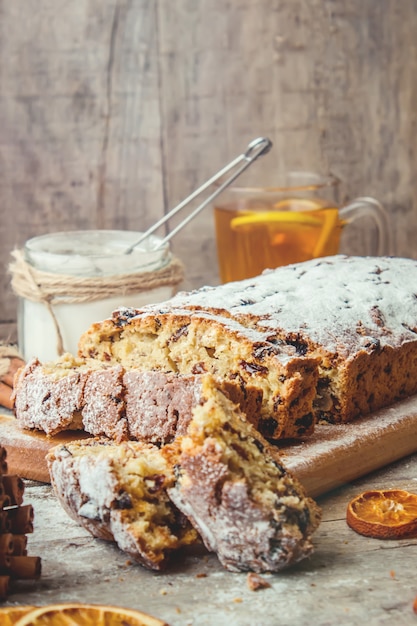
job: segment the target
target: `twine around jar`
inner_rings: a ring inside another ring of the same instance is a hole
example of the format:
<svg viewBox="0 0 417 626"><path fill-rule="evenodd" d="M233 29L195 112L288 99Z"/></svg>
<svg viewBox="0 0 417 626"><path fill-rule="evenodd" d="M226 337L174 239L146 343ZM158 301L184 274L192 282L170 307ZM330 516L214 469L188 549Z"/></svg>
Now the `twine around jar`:
<svg viewBox="0 0 417 626"><path fill-rule="evenodd" d="M135 294L167 286L175 287L182 282L184 275L184 267L181 261L176 257L172 257L170 263L164 267L150 272L141 272L104 276L87 277L53 273L39 270L26 261L23 250L16 249L11 253L14 260L9 265L12 289L16 295L34 302L44 303L52 318L56 329L58 342L57 351L60 356L64 353L63 341L61 331L53 309L53 305L60 304L75 304L86 303L115 297Z"/></svg>

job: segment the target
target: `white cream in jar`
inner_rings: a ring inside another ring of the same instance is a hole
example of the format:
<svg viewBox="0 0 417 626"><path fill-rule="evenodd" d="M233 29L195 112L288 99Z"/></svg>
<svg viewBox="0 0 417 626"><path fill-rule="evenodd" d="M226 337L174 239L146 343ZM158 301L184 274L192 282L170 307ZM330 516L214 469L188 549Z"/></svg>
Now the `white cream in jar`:
<svg viewBox="0 0 417 626"><path fill-rule="evenodd" d="M42 361L54 360L63 352L77 353L78 340L91 324L109 317L114 309L121 307L140 307L146 304L160 302L172 296L183 275L181 263L171 255L168 242L156 249L161 240L153 235L126 255L126 250L139 239L141 233L129 231L92 230L54 233L33 238L26 242L20 258L15 253L16 263L11 266L13 288L19 297L18 325L18 337L19 349L26 361L35 356Z"/></svg>

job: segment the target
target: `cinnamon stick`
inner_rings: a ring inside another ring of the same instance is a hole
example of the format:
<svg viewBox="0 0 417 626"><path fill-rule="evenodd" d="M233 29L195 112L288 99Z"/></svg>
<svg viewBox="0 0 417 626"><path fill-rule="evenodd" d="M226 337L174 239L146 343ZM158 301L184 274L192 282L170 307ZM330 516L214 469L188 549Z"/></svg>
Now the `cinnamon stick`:
<svg viewBox="0 0 417 626"><path fill-rule="evenodd" d="M27 554L27 536L25 535L20 535L14 534L16 535L12 535L13 539L13 547L14 545L13 554L15 556L26 556Z"/></svg>
<svg viewBox="0 0 417 626"><path fill-rule="evenodd" d="M0 600L4 600L7 598L9 591L9 587L10 577L5 575L6 576L0 576Z"/></svg>
<svg viewBox="0 0 417 626"><path fill-rule="evenodd" d="M0 405L1 405L10 410L13 410L14 402L11 396L12 396L13 388L2 381L0 381Z"/></svg>
<svg viewBox="0 0 417 626"><path fill-rule="evenodd" d="M12 533L3 533L5 534L0 534L0 553L8 555L14 554L15 548L14 537Z"/></svg>
<svg viewBox="0 0 417 626"><path fill-rule="evenodd" d="M6 494L5 494L0 497L0 510L1 510L7 507L11 506L11 501L10 497Z"/></svg>
<svg viewBox="0 0 417 626"><path fill-rule="evenodd" d="M11 564L11 555L3 554L0 553L0 575L8 575L10 570Z"/></svg>
<svg viewBox="0 0 417 626"><path fill-rule="evenodd" d="M0 511L0 533L7 533L11 531L11 525L12 527L11 520L10 520L6 511Z"/></svg>
<svg viewBox="0 0 417 626"><path fill-rule="evenodd" d="M14 385L14 378L16 373L19 369L25 365L24 360L18 357L11 357L8 372L2 376L1 380L12 388Z"/></svg>
<svg viewBox="0 0 417 626"><path fill-rule="evenodd" d="M7 451L5 447L4 446L0 446L0 473L3 474L7 474L8 469L7 464Z"/></svg>
<svg viewBox="0 0 417 626"><path fill-rule="evenodd" d="M32 505L24 505L22 506L17 506L9 508L5 511L9 520L11 524L10 531L14 534L25 534L33 532L33 525L34 513Z"/></svg>
<svg viewBox="0 0 417 626"><path fill-rule="evenodd" d="M39 578L41 574L41 559L37 556L10 556L10 574L12 578L23 580L34 580Z"/></svg>
<svg viewBox="0 0 417 626"><path fill-rule="evenodd" d="M12 556L0 554L0 576L10 576L11 578L23 580L30 580L39 579L41 572L41 561L40 557L34 556Z"/></svg>
<svg viewBox="0 0 417 626"><path fill-rule="evenodd" d="M22 504L23 500L24 490L24 482L19 476L15 475L4 475L2 480L5 491L7 496L9 496L11 505L18 505Z"/></svg>

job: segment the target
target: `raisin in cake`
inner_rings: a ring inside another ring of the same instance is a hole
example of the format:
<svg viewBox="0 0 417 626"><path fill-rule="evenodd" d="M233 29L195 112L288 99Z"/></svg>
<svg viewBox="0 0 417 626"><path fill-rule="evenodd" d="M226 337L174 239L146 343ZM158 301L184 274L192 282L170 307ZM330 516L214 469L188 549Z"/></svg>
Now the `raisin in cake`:
<svg viewBox="0 0 417 626"><path fill-rule="evenodd" d="M82 429L89 434L99 436L104 435L117 441L128 440L142 440L154 443L167 443L186 430L191 414L192 407L201 401L201 374L180 375L173 372L126 370L119 364L110 364L95 360L83 360L66 354L55 361L43 364L36 358L27 363L16 375L14 390L14 410L19 426L25 429L39 429L51 436L61 431ZM258 388L249 386L242 387L231 381L220 381L221 387L234 402L238 403L249 419L255 420L262 401L262 393Z"/></svg>
<svg viewBox="0 0 417 626"><path fill-rule="evenodd" d="M80 340L81 355L96 354L104 360L107 354L112 358L125 348L111 343L130 345L136 332L139 339L141 353L150 353L153 346L158 350L165 350L166 357L176 363L178 357L169 331L181 328L180 322L174 323L179 311L188 312L189 319L199 315L220 316L262 335L273 343L283 343L294 347L299 355L315 356L319 362L319 379L314 404L315 418L335 422L348 422L417 392L417 279L417 261L412 259L385 257L350 257L338 255L265 271L258 277L214 287L205 287L190 293L180 293L166 303L137 312L116 313L114 320L94 327ZM201 329L199 339L217 355L216 341L204 343L206 330ZM146 321L153 315L155 319L154 325L149 323L149 334L145 332ZM118 324L122 327L119 334L113 330ZM187 334L188 324L184 323L183 332ZM129 319L123 327L123 315Z"/></svg>
<svg viewBox="0 0 417 626"><path fill-rule="evenodd" d="M59 446L51 450L47 456L52 485L60 502L69 515L96 537L116 542L119 548L130 555L141 564L150 569L159 570L164 568L172 552L198 541L198 535L186 519L170 501L166 492L167 487L173 483L173 468L169 466L157 447L141 442L131 442L117 443L110 440L92 438Z"/></svg>
<svg viewBox="0 0 417 626"><path fill-rule="evenodd" d="M109 364L120 364L127 370L157 370L184 375L210 373L226 385L239 389L244 398L253 390L261 399L259 410L247 415L263 435L271 439L296 438L312 432L314 425L312 406L318 377L317 358L297 355L295 348L266 332L245 326L227 316L219 315L203 311L190 311L172 306L169 301L158 307L141 310L125 309L116 311L111 318L93 325L80 339L79 357Z"/></svg>

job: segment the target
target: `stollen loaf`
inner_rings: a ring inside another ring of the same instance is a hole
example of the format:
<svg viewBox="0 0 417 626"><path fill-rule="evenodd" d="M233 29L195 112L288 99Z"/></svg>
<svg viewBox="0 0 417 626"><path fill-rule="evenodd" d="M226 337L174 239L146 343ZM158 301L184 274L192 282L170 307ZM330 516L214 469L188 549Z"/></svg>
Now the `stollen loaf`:
<svg viewBox="0 0 417 626"><path fill-rule="evenodd" d="M262 390L263 400L256 426L266 436L273 439L305 436L317 421L348 422L417 392L417 260L396 257L362 257L338 255L269 270L254 278L178 294L165 303L147 306L140 310L122 309L115 311L112 318L93 325L79 340L79 356L146 369L160 369L184 374L209 371L219 378L236 381L243 387L250 383Z"/></svg>

